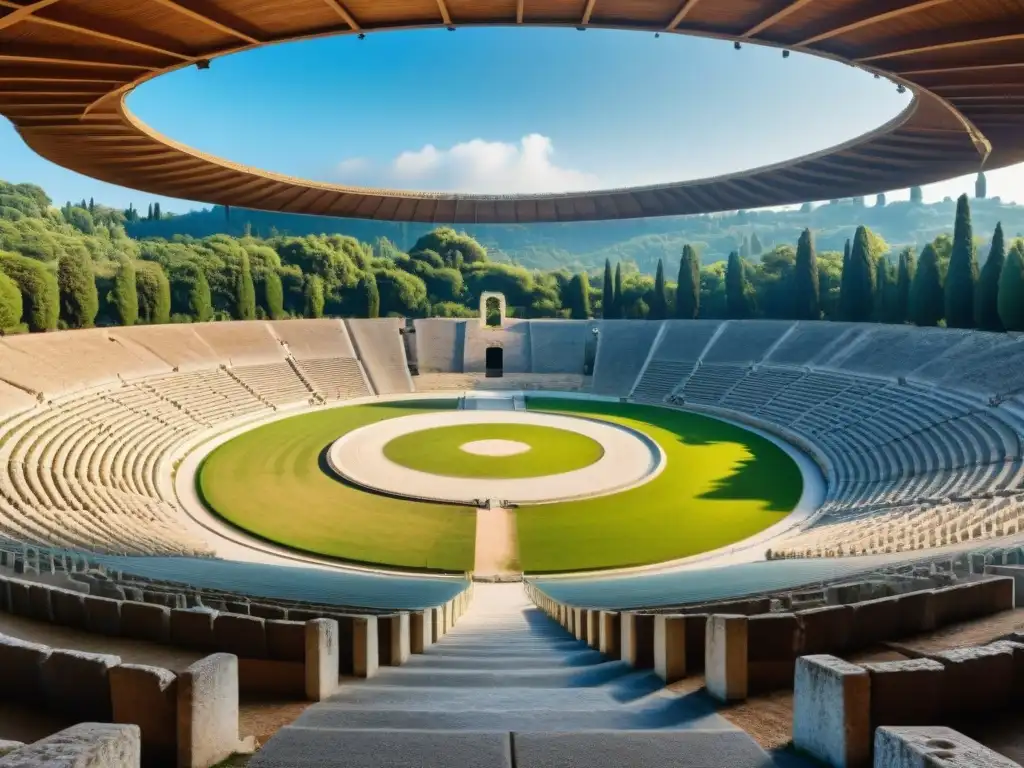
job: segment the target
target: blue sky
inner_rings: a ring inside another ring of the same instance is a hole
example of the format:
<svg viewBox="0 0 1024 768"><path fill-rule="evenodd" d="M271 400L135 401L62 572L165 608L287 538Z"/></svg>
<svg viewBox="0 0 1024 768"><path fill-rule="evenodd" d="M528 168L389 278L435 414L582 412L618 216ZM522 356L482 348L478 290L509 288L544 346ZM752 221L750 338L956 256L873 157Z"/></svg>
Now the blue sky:
<svg viewBox="0 0 1024 768"><path fill-rule="evenodd" d="M894 117L910 100L890 83L844 65L799 55L784 60L778 50L684 37L594 30L462 28L453 33L437 30L375 34L362 41L350 36L286 44L215 60L209 70L184 69L142 86L128 99L131 110L162 133L212 154L269 170L331 182L467 192L550 192L674 181L734 171L779 161L845 141ZM0 178L41 183L57 201L90 197L124 207L130 200L140 207L157 198L83 178L45 162L26 148L9 124L0 125ZM1024 167L991 174L989 193L1024 202ZM925 196L935 199L973 189L972 178L933 186ZM163 199L164 208L183 211L194 205Z"/></svg>

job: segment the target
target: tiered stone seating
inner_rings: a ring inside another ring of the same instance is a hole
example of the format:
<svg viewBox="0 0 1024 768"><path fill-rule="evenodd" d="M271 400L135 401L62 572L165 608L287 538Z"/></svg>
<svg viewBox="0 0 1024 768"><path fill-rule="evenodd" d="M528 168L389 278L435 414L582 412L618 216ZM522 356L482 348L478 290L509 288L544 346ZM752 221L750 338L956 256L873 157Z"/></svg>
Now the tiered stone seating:
<svg viewBox="0 0 1024 768"><path fill-rule="evenodd" d="M343 400L368 396L372 394L367 384L366 376L359 361L354 358L342 357L320 359L304 359L298 362L298 368L306 379L320 395L329 400Z"/></svg>
<svg viewBox="0 0 1024 768"><path fill-rule="evenodd" d="M695 369L695 363L687 361L659 360L651 360L633 390L632 397L637 401L659 402L672 393L678 385L688 378Z"/></svg>
<svg viewBox="0 0 1024 768"><path fill-rule="evenodd" d="M530 332L532 351L532 372L540 374L582 374L585 363L587 337L592 326L586 321L551 321L537 320L530 322Z"/></svg>
<svg viewBox="0 0 1024 768"><path fill-rule="evenodd" d="M346 321L350 335L376 394L394 394L411 392L413 390L401 334L402 320L395 318L373 320L350 320Z"/></svg>
<svg viewBox="0 0 1024 768"><path fill-rule="evenodd" d="M658 403L674 391L694 370L708 344L723 325L720 321L666 321L650 361L640 377L632 394L634 399Z"/></svg>
<svg viewBox="0 0 1024 768"><path fill-rule="evenodd" d="M193 326L197 335L213 349L219 362L233 366L245 366L283 361L286 355L279 341L264 321L251 321L250 322L212 323L200 323Z"/></svg>
<svg viewBox="0 0 1024 768"><path fill-rule="evenodd" d="M37 404L37 399L27 392L23 390L0 381L0 422L23 411L30 409Z"/></svg>
<svg viewBox="0 0 1024 768"><path fill-rule="evenodd" d="M600 326L599 342L594 374L593 391L597 394L625 397L630 393L646 362L652 346L662 327L661 323L649 321L612 320L603 322Z"/></svg>
<svg viewBox="0 0 1024 768"><path fill-rule="evenodd" d="M930 381L940 388L949 388L988 398L993 398L1016 393L1022 388L1021 372L1024 368L1024 344L1021 336L1016 336L1013 342L999 344L985 351L973 353L967 352L949 357L946 364L937 370L931 368L926 375L922 370L917 372L917 377L922 378L928 374L933 376Z"/></svg>
<svg viewBox="0 0 1024 768"><path fill-rule="evenodd" d="M746 375L747 367L739 365L702 365L695 370L675 396L681 402L692 402L700 404L718 404L726 395Z"/></svg>
<svg viewBox="0 0 1024 768"><path fill-rule="evenodd" d="M265 410L268 406L222 369L210 370L149 378L136 382L136 386L157 395L184 410L188 415L204 424L209 425Z"/></svg>
<svg viewBox="0 0 1024 768"><path fill-rule="evenodd" d="M728 321L705 351L701 359L704 364L750 364L761 360L795 325L790 321L766 321Z"/></svg>
<svg viewBox="0 0 1024 768"><path fill-rule="evenodd" d="M299 403L310 403L315 393L307 386L288 362L283 362L230 368L230 373L242 382L244 386L252 391L259 397L275 406L281 406Z"/></svg>
<svg viewBox="0 0 1024 768"><path fill-rule="evenodd" d="M489 391L536 391L569 392L585 391L589 385L588 377L582 375L562 374L507 374L499 378L487 378L485 374L474 373L454 374L432 373L434 374L421 374L413 379L417 392L474 390Z"/></svg>
<svg viewBox="0 0 1024 768"><path fill-rule="evenodd" d="M430 372L450 373L462 371L463 366L466 320L432 318L414 320L416 347L416 360L420 372Z"/></svg>
<svg viewBox="0 0 1024 768"><path fill-rule="evenodd" d="M276 320L268 323L272 333L287 346L289 354L297 360L316 359L327 359L339 357L355 358L356 356L344 322L338 319Z"/></svg>
<svg viewBox="0 0 1024 768"><path fill-rule="evenodd" d="M749 371L724 397L721 402L722 406L754 414L789 386L802 377L801 372L782 368L761 367Z"/></svg>
<svg viewBox="0 0 1024 768"><path fill-rule="evenodd" d="M133 344L147 350L167 363L169 367L177 371L185 371L219 366L222 362L217 353L196 331L199 325L184 324L122 327L108 329L110 336L127 344Z"/></svg>
<svg viewBox="0 0 1024 768"><path fill-rule="evenodd" d="M832 358L824 363L825 367L841 369L859 373L897 379L908 374L937 357L945 354L962 343L971 332L965 331L930 328L916 328L908 326L883 326L863 331L855 341L848 339Z"/></svg>
<svg viewBox="0 0 1024 768"><path fill-rule="evenodd" d="M797 322L794 328L765 356L765 362L776 365L795 366L809 366L819 359L826 358L835 350L843 346L839 343L847 334L860 332L860 328L857 324L817 321Z"/></svg>

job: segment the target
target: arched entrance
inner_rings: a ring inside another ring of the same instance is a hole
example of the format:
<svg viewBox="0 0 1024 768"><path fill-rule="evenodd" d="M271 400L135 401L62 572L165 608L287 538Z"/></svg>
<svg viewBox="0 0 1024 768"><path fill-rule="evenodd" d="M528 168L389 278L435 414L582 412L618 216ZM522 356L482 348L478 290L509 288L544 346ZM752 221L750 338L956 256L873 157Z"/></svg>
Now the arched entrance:
<svg viewBox="0 0 1024 768"><path fill-rule="evenodd" d="M506 300L503 294L499 292L485 292L481 294L480 303L480 324L484 327L504 327L506 316Z"/></svg>
<svg viewBox="0 0 1024 768"><path fill-rule="evenodd" d="M503 356L504 351L502 347L498 346L492 346L485 349L485 369L487 378L498 378L503 377Z"/></svg>

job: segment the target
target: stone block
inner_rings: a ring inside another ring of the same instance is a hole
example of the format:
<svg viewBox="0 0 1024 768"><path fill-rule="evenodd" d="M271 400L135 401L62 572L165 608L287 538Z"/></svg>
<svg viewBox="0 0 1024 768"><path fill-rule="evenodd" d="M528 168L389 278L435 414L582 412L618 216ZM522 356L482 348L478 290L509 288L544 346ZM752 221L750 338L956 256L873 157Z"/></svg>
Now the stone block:
<svg viewBox="0 0 1024 768"><path fill-rule="evenodd" d="M15 580L9 581L10 603L10 611L12 614L26 618L32 618L32 607L30 595L31 583Z"/></svg>
<svg viewBox="0 0 1024 768"><path fill-rule="evenodd" d="M750 691L789 688L793 682L796 658L803 651L803 627L798 617L790 613L776 613L749 617L747 624L747 639L748 687Z"/></svg>
<svg viewBox="0 0 1024 768"><path fill-rule="evenodd" d="M1011 686L1014 700L1019 701L1024 700L1024 643L1012 640L1004 640L992 643L988 647L1009 651L1013 657L1014 669L1013 682Z"/></svg>
<svg viewBox="0 0 1024 768"><path fill-rule="evenodd" d="M413 654L421 654L432 645L432 626L431 609L426 609L422 611L417 611L410 614L410 652Z"/></svg>
<svg viewBox="0 0 1024 768"><path fill-rule="evenodd" d="M12 613L11 600L11 583L9 579L0 578L0 612L8 613Z"/></svg>
<svg viewBox="0 0 1024 768"><path fill-rule="evenodd" d="M111 636L120 636L120 614L122 602L108 598L88 596L85 601L86 613L86 629L90 632Z"/></svg>
<svg viewBox="0 0 1024 768"><path fill-rule="evenodd" d="M265 620L257 617L227 613L217 615L214 619L214 640L217 651L223 653L230 653L242 658L263 659L268 657Z"/></svg>
<svg viewBox="0 0 1024 768"><path fill-rule="evenodd" d="M24 742L8 740L0 740L0 758L10 753L25 746Z"/></svg>
<svg viewBox="0 0 1024 768"><path fill-rule="evenodd" d="M335 620L319 619L308 622L303 626L305 645L305 695L309 701L321 701L330 696L337 690L339 683L339 658L340 646L338 640L339 627Z"/></svg>
<svg viewBox="0 0 1024 768"><path fill-rule="evenodd" d="M587 631L588 625L588 610L583 608L574 608L574 625L573 634L576 639L584 642L588 641Z"/></svg>
<svg viewBox="0 0 1024 768"><path fill-rule="evenodd" d="M803 625L804 637L804 652L808 654L841 653L849 647L851 639L851 629L853 618L853 609L847 605L833 605L799 611L798 615Z"/></svg>
<svg viewBox="0 0 1024 768"><path fill-rule="evenodd" d="M1011 700L1015 668L1013 650L1004 646L982 646L951 649L933 654L933 658L945 667L942 702L942 713L946 715L974 714L1001 709L1007 706Z"/></svg>
<svg viewBox="0 0 1024 768"><path fill-rule="evenodd" d="M122 660L118 656L59 649L53 649L42 665L42 681L46 707L52 711L76 718L81 721L110 722L112 717L112 707L109 675L112 668L120 664Z"/></svg>
<svg viewBox="0 0 1024 768"><path fill-rule="evenodd" d="M852 604L851 649L861 649L876 643L895 639L901 635L902 617L899 597L887 597Z"/></svg>
<svg viewBox="0 0 1024 768"><path fill-rule="evenodd" d="M251 603L249 607L249 614L256 617L271 620L284 620L288 619L288 610L280 606L255 603Z"/></svg>
<svg viewBox="0 0 1024 768"><path fill-rule="evenodd" d="M1024 606L1024 567L1017 565L1009 566L983 566L983 571L985 574L1012 578L1014 581L1014 607L1020 607Z"/></svg>
<svg viewBox="0 0 1024 768"><path fill-rule="evenodd" d="M654 671L667 684L675 682L685 677L687 673L686 625L688 616L683 615L657 614L655 618L654 631Z"/></svg>
<svg viewBox="0 0 1024 768"><path fill-rule="evenodd" d="M901 595L897 598L902 619L899 634L900 638L933 631L937 628L935 607L936 603L934 590L922 590Z"/></svg>
<svg viewBox="0 0 1024 768"><path fill-rule="evenodd" d="M225 612L240 615L250 615L250 603L243 601L226 601L226 608Z"/></svg>
<svg viewBox="0 0 1024 768"><path fill-rule="evenodd" d="M688 674L693 674L704 670L706 651L705 645L706 639L706 628L709 616L708 614L687 614L686 631L687 665Z"/></svg>
<svg viewBox="0 0 1024 768"><path fill-rule="evenodd" d="M43 680L42 673L43 667L52 650L47 646L18 639L0 634L0 673L3 679L3 684L0 688L0 695L6 700L18 703L40 703L44 701Z"/></svg>
<svg viewBox="0 0 1024 768"><path fill-rule="evenodd" d="M620 620L620 643L621 659L627 662L636 669L654 669L654 614L648 614L633 612L622 612Z"/></svg>
<svg viewBox="0 0 1024 768"><path fill-rule="evenodd" d="M86 594L63 590L54 590L51 596L54 620L58 624L72 628L86 630L87 626Z"/></svg>
<svg viewBox="0 0 1024 768"><path fill-rule="evenodd" d="M598 649L600 642L600 611L591 609L587 613L587 625L586 629L587 641L588 646L594 649Z"/></svg>
<svg viewBox="0 0 1024 768"><path fill-rule="evenodd" d="M875 767L880 768L933 768L940 766L951 768L1020 768L1019 764L995 752L952 729L940 726L879 727L874 736Z"/></svg>
<svg viewBox="0 0 1024 768"><path fill-rule="evenodd" d="M176 609L171 611L169 620L170 624L170 642L175 645L198 650L211 650L215 649L214 634L214 619L217 613L204 608L202 609Z"/></svg>
<svg viewBox="0 0 1024 768"><path fill-rule="evenodd" d="M879 662L862 664L870 676L871 720L872 729L882 725L914 725L932 723L939 714L943 692L944 668L942 664L932 659L915 659L903 661Z"/></svg>
<svg viewBox="0 0 1024 768"><path fill-rule="evenodd" d="M968 620L986 614L985 608L981 607L980 593L983 591L981 586L982 582L976 581L935 589L935 608L936 622L939 627Z"/></svg>
<svg viewBox="0 0 1024 768"><path fill-rule="evenodd" d="M829 655L802 656L797 660L794 683L793 742L795 747L835 768L856 768L869 765L871 746L870 700L870 678L866 669Z"/></svg>
<svg viewBox="0 0 1024 768"><path fill-rule="evenodd" d="M430 609L430 614L432 629L431 635L435 643L445 635L443 616L443 610L440 606Z"/></svg>
<svg viewBox="0 0 1024 768"><path fill-rule="evenodd" d="M600 620L599 651L612 659L621 659L620 632L620 616L619 612L600 611Z"/></svg>
<svg viewBox="0 0 1024 768"><path fill-rule="evenodd" d="M54 615L52 599L52 594L55 590L48 586L41 584L30 584L29 589L30 617L36 620L50 623L54 623Z"/></svg>
<svg viewBox="0 0 1024 768"><path fill-rule="evenodd" d="M705 640L705 682L708 693L714 698L723 702L745 700L748 692L748 617L740 615L710 615L706 623Z"/></svg>
<svg viewBox="0 0 1024 768"><path fill-rule="evenodd" d="M380 664L386 666L400 666L406 662L410 654L409 621L408 612L393 615L377 617L378 637L378 656Z"/></svg>
<svg viewBox="0 0 1024 768"><path fill-rule="evenodd" d="M165 606L141 602L124 602L121 606L121 635L130 638L166 644L170 639L170 623L171 609Z"/></svg>
<svg viewBox="0 0 1024 768"><path fill-rule="evenodd" d="M306 623L286 620L264 620L266 637L268 657L273 660L303 662L305 660L306 644ZM335 635L335 645L337 645L336 634Z"/></svg>
<svg viewBox="0 0 1024 768"><path fill-rule="evenodd" d="M362 616L352 618L352 659L354 676L362 678L370 678L377 674L379 663L377 634L378 622L376 616Z"/></svg>
<svg viewBox="0 0 1024 768"><path fill-rule="evenodd" d="M148 764L172 765L176 762L177 744L177 697L176 674L166 669L142 665L124 664L109 670L110 688L114 723L138 725L141 735L142 749Z"/></svg>
<svg viewBox="0 0 1024 768"><path fill-rule="evenodd" d="M141 761L141 740L138 726L94 723L80 723L34 743L24 746L0 759L0 768L139 768Z"/></svg>
<svg viewBox="0 0 1024 768"><path fill-rule="evenodd" d="M251 751L253 746L249 740L242 742L239 738L238 721L239 705L238 658L229 654L217 653L200 660L179 674L177 684L177 718L178 768L197 768L215 765L234 753Z"/></svg>

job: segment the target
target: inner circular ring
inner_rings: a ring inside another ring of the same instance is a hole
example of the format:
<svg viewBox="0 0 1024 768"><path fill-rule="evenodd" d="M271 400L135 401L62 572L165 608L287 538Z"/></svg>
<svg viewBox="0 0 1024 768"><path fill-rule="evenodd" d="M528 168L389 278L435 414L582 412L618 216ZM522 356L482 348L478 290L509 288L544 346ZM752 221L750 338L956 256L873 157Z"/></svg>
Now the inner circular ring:
<svg viewBox="0 0 1024 768"><path fill-rule="evenodd" d="M665 455L655 441L642 433L618 424L585 418L530 412L446 411L390 419L354 430L337 439L327 450L327 463L331 470L348 482L374 491L404 498L476 505L495 499L516 504L535 504L608 495L641 485L656 477L664 469ZM510 478L446 476L402 466L385 457L385 447L398 437L431 429L457 426L510 424L551 428L575 433L598 444L602 452L600 458L579 469L541 476Z"/></svg>

